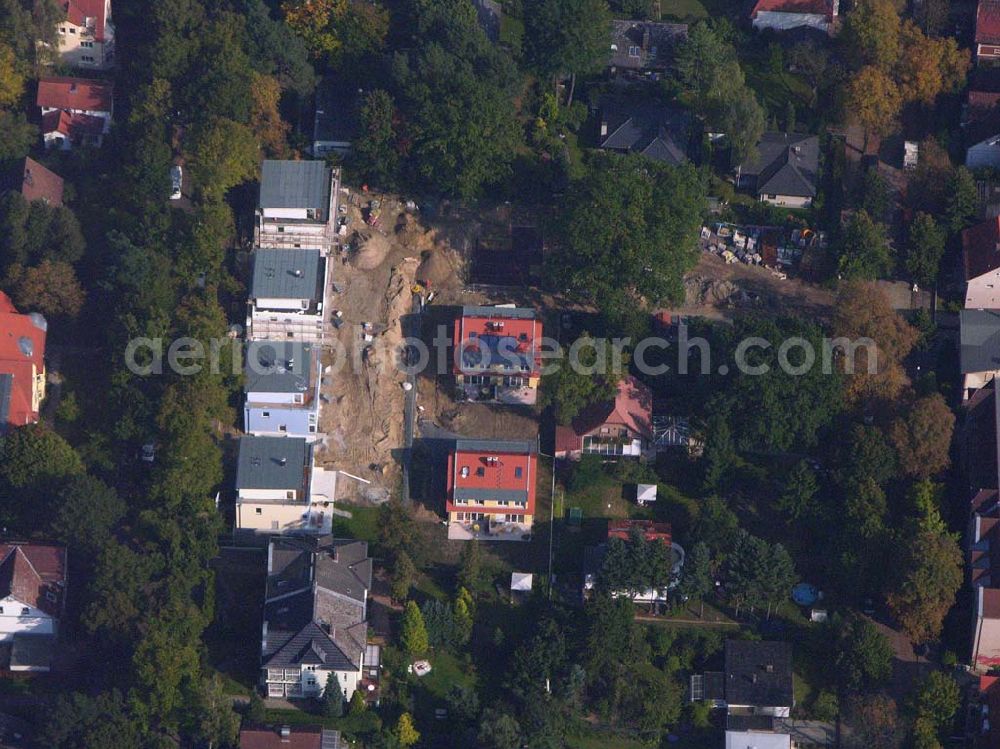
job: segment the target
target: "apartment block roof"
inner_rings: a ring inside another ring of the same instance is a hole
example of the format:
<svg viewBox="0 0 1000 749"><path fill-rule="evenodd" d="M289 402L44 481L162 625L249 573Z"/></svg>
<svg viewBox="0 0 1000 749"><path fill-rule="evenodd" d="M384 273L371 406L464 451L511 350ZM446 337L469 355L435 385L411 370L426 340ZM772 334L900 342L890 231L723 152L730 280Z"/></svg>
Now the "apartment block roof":
<svg viewBox="0 0 1000 749"><path fill-rule="evenodd" d="M475 440L456 440L454 452L449 456L447 481L449 501L462 500L475 504L490 500L524 502L530 515L534 506L536 473L535 443L527 441ZM498 507L497 512L506 511L504 507Z"/></svg>
<svg viewBox="0 0 1000 749"><path fill-rule="evenodd" d="M478 373L498 368L512 374L537 374L541 367L540 348L542 325L533 309L522 308L478 307L463 307L459 318L455 322L453 338L456 349L456 372Z"/></svg>
<svg viewBox="0 0 1000 749"><path fill-rule="evenodd" d="M274 208L320 209L325 214L329 206L331 184L331 171L324 161L265 160L262 165L260 187L259 207L263 209Z"/></svg>
<svg viewBox="0 0 1000 749"><path fill-rule="evenodd" d="M244 436L240 440L236 482L236 489L302 489L305 475L311 463L312 449L305 439L289 437L268 437Z"/></svg>
<svg viewBox="0 0 1000 749"><path fill-rule="evenodd" d="M246 360L244 364L244 388L247 393L308 393L315 369L312 344L292 341L252 341L247 344Z"/></svg>
<svg viewBox="0 0 1000 749"><path fill-rule="evenodd" d="M317 301L322 299L321 255L319 250L301 249L257 249L254 253L254 266L250 294L252 298L303 299Z"/></svg>

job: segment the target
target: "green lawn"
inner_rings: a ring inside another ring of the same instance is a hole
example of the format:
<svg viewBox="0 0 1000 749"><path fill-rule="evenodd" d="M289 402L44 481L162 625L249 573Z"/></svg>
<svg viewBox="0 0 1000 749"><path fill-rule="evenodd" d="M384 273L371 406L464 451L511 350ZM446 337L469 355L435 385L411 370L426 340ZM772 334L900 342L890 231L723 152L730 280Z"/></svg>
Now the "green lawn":
<svg viewBox="0 0 1000 749"><path fill-rule="evenodd" d="M423 687L430 696L444 700L453 685L457 684L474 689L476 682L475 674L467 670L466 666L453 655L447 652L442 651L433 654L426 659L432 664L432 672L416 682L419 686Z"/></svg>
<svg viewBox="0 0 1000 749"><path fill-rule="evenodd" d="M667 0L661 3L661 19L665 21L674 21L692 23L709 17L709 12L700 0Z"/></svg>
<svg viewBox="0 0 1000 749"><path fill-rule="evenodd" d="M351 513L352 518L345 518L338 516L333 517L333 535L349 537L372 542L377 539L377 523L379 508L366 506L342 504L338 507Z"/></svg>

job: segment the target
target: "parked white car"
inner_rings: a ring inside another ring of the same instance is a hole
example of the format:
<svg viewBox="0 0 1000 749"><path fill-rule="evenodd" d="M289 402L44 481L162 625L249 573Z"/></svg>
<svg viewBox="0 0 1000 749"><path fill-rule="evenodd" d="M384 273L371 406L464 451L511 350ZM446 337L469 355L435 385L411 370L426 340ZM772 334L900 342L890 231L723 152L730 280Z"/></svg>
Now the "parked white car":
<svg viewBox="0 0 1000 749"><path fill-rule="evenodd" d="M181 165L174 165L171 169L171 190L170 200L176 200L182 198L182 189L183 173Z"/></svg>

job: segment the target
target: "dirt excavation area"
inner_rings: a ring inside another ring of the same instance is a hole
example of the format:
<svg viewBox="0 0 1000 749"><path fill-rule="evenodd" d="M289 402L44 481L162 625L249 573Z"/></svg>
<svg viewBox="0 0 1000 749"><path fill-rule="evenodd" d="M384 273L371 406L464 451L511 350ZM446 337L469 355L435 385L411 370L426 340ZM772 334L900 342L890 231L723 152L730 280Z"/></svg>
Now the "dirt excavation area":
<svg viewBox="0 0 1000 749"><path fill-rule="evenodd" d="M317 464L329 469L336 469L372 482L338 481L338 499L382 500L400 484L399 456L405 444L404 421L406 375L396 364L409 317L429 287L440 298L458 298L462 289L462 257L433 229L425 227L412 204L409 208L392 196L366 194L344 189L340 196L338 250L329 256L331 285L325 299L332 322L323 354L323 377L320 431L325 436L316 449Z"/></svg>
<svg viewBox="0 0 1000 749"><path fill-rule="evenodd" d="M829 316L835 296L832 290L792 277L786 277L765 267L736 263L728 264L717 255L703 251L694 270L686 276L684 281L686 298L684 304L669 311L680 315L716 318L732 318L751 309L758 309L775 313L792 312L823 319Z"/></svg>

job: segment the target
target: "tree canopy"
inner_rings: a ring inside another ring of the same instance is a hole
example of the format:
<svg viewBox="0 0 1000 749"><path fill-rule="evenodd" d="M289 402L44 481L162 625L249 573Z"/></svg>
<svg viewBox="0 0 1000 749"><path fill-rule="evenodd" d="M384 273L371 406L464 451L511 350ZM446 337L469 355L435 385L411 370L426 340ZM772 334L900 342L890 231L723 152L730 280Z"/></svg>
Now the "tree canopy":
<svg viewBox="0 0 1000 749"><path fill-rule="evenodd" d="M574 295L594 302L610 320L622 320L637 306L654 305L664 301L678 301L683 298L683 274L692 268L697 258L696 238L704 203L705 188L701 176L690 166L673 167L651 162L640 157L600 154L590 162L585 176L573 182L566 196L558 229L558 245L554 248L549 266L554 283Z"/></svg>

